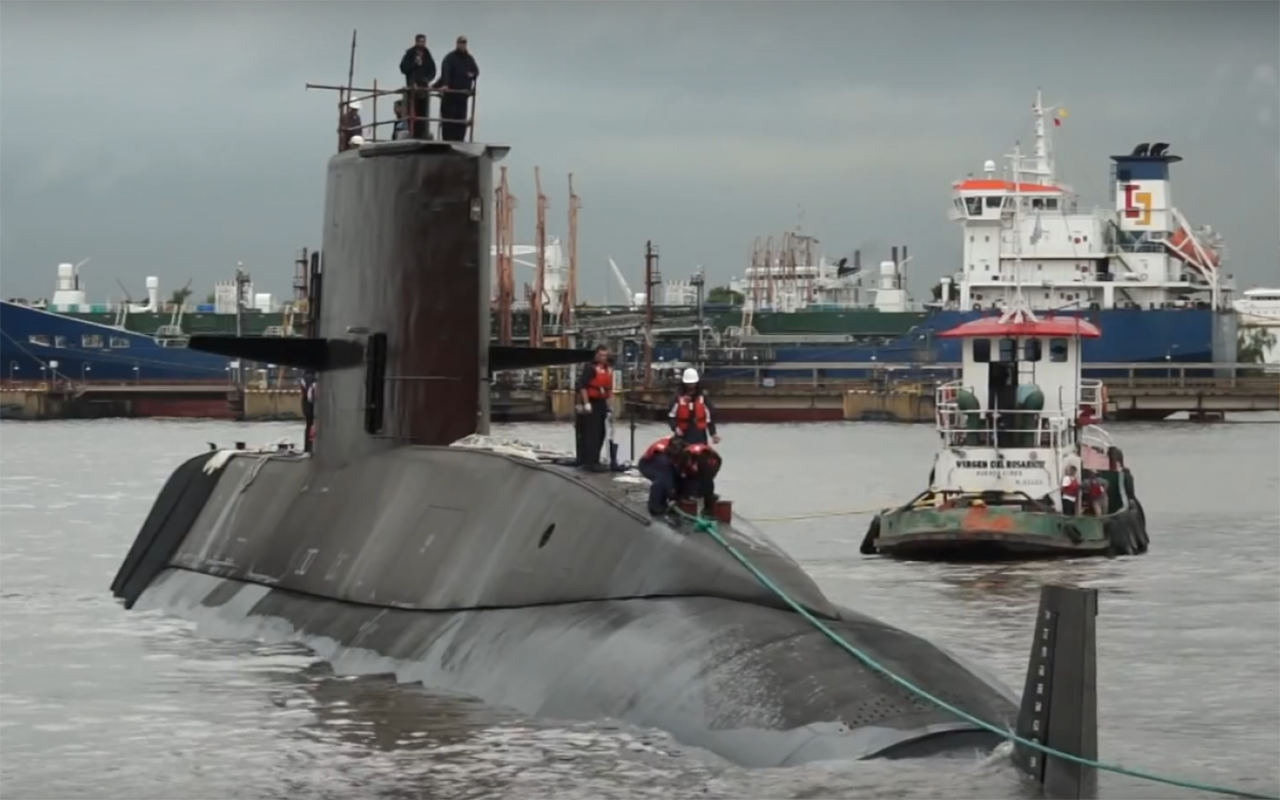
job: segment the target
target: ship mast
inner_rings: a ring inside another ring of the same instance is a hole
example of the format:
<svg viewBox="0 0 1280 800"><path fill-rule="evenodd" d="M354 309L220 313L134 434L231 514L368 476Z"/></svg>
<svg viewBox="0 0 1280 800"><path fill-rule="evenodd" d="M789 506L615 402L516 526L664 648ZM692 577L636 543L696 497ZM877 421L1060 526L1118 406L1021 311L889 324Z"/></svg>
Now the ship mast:
<svg viewBox="0 0 1280 800"><path fill-rule="evenodd" d="M569 196L568 221L568 241L567 278L560 309L560 326L565 348L571 345L569 333L573 326L576 302L577 256L577 213L581 206L580 197L574 192L573 176L571 172L568 176Z"/></svg>
<svg viewBox="0 0 1280 800"><path fill-rule="evenodd" d="M542 346L543 314L543 296L545 288L546 254L546 213L548 205L547 197L542 191L540 181L540 169L535 166L535 185L537 201L536 212L536 240L535 245L537 249L535 281L531 299L529 324L530 328L529 346L536 348Z"/></svg>
<svg viewBox="0 0 1280 800"><path fill-rule="evenodd" d="M507 178L507 167L503 165L500 169L500 181L496 196L496 221L498 289L499 343L503 345L510 345L513 333L512 308L514 297L514 285L512 239L512 213L515 200L510 193Z"/></svg>
<svg viewBox="0 0 1280 800"><path fill-rule="evenodd" d="M1034 173L1041 183L1052 184L1056 181L1056 171L1052 153L1052 148L1046 123L1046 113L1059 109L1058 103L1047 108L1043 105L1041 89L1037 88L1036 99L1033 106L1034 118L1034 146L1035 164Z"/></svg>
<svg viewBox="0 0 1280 800"><path fill-rule="evenodd" d="M1015 144L1014 152L1011 157L1013 172L1012 192L1013 204L1012 226L1014 253L1014 273L1015 291L1013 299L1000 318L1000 323L1019 322L1034 322L1038 321L1024 297L1021 284L1022 266L1021 254L1022 231L1021 227L1022 217L1021 213L1024 194L1022 190L1022 156L1019 142ZM1037 229L1040 222L1037 218ZM1034 233L1033 237L1038 238Z"/></svg>

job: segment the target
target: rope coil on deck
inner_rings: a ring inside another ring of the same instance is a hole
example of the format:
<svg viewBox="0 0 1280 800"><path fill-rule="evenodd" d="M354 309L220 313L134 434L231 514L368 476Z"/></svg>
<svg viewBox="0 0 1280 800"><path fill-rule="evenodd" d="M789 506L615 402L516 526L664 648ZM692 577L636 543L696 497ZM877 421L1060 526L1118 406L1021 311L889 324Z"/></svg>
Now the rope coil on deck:
<svg viewBox="0 0 1280 800"><path fill-rule="evenodd" d="M1270 795L1158 775L1076 756L1021 737L1015 733L982 720L939 698L894 673L850 643L793 599L720 534L714 521L674 508L675 514L693 523L696 530L707 534L747 570L766 588L835 644L869 668L905 690L970 724L1003 738L1010 742L1068 762L1142 780L1194 790L1252 800L1280 800L1280 795Z"/></svg>

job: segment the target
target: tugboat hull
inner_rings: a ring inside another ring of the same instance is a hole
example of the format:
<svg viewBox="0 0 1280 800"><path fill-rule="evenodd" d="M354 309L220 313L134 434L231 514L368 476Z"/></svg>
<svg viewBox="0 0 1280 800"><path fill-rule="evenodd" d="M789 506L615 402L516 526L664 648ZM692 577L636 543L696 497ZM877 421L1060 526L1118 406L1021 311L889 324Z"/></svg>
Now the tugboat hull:
<svg viewBox="0 0 1280 800"><path fill-rule="evenodd" d="M939 508L914 505L884 512L873 519L862 547L863 553L913 560L984 560L1137 555L1147 552L1149 542L1144 514L1139 503L1133 499L1117 512L1104 516L1066 515L1052 511L1033 511L1020 506L989 506L978 504L962 507Z"/></svg>

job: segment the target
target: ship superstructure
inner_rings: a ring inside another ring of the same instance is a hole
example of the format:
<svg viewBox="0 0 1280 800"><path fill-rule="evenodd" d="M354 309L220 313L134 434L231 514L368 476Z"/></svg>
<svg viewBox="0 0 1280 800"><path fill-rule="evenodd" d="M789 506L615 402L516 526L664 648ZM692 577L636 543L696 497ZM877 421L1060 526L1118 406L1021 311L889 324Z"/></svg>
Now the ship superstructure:
<svg viewBox="0 0 1280 800"><path fill-rule="evenodd" d="M1230 285L1221 271L1226 254L1222 238L1207 226L1195 228L1173 204L1170 166L1183 159L1170 153L1168 143L1141 143L1126 155L1113 156L1110 208L1084 208L1075 190L1058 180L1046 118L1050 112L1066 115L1058 106L1044 106L1039 90L1034 105L1034 152L1027 156L1007 156L1007 169L998 173L995 160L986 160L981 175L971 175L953 184L951 219L962 222L963 262L960 270L942 283L941 306L964 311L1001 307L1010 302L1014 283L1021 282L1025 298L1033 309L1091 310L1114 309L1229 308ZM1028 197L1020 219L1014 217L1014 196L1019 193ZM1015 246L1021 246L1021 267L1014 257ZM1016 172L1022 176L1016 184L1011 176Z"/></svg>

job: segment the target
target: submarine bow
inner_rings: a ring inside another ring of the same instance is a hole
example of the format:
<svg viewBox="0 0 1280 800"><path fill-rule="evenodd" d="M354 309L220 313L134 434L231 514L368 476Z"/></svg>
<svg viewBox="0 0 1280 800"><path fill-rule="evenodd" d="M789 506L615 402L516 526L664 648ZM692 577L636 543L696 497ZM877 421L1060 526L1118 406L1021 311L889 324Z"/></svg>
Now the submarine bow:
<svg viewBox="0 0 1280 800"><path fill-rule="evenodd" d="M615 718L661 729L745 765L772 766L825 758L901 757L987 750L1002 740L919 699L840 652L714 542L645 513L646 483L631 476L587 473L495 448L453 446L468 436L488 434L489 371L551 358L580 360L587 351L516 353L489 345L489 266L493 163L507 148L403 140L340 153L329 161L322 263L311 310L313 338L293 344L199 339L200 348L324 371L315 405L317 433L313 453L229 451L203 454L179 467L160 494L111 588L129 607L165 609L237 635L305 642L342 672L384 672L532 713L567 718ZM793 560L739 518L721 532L797 601L894 671L981 719L1012 726L1017 709L1011 692L922 639L833 604Z"/></svg>

